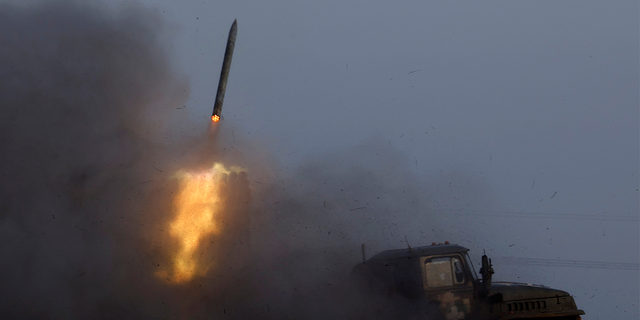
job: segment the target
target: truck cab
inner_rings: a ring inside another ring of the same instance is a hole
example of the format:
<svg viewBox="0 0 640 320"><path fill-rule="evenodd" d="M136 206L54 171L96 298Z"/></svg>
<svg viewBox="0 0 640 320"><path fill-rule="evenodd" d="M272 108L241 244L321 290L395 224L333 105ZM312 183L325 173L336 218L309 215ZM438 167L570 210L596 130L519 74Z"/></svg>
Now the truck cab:
<svg viewBox="0 0 640 320"><path fill-rule="evenodd" d="M352 274L366 290L375 291L390 297L397 295L420 306L417 311L434 319L460 320L467 319L534 319L575 320L585 313L577 308L574 300L569 293L539 285L501 282L491 283L493 271L490 260L484 254L480 273L482 278L478 278L468 254L469 249L446 242L443 244L434 244L422 247L383 251L355 266Z"/></svg>

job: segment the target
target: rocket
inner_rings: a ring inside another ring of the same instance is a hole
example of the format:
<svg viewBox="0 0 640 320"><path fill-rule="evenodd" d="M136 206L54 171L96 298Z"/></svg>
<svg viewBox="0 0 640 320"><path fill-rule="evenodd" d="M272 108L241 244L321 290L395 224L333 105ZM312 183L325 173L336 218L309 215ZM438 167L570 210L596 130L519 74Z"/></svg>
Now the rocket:
<svg viewBox="0 0 640 320"><path fill-rule="evenodd" d="M237 32L237 20L234 20L230 30L226 47L222 68L218 85L217 93L212 115L212 121L217 123L220 119L223 103L227 82L234 49Z"/></svg>

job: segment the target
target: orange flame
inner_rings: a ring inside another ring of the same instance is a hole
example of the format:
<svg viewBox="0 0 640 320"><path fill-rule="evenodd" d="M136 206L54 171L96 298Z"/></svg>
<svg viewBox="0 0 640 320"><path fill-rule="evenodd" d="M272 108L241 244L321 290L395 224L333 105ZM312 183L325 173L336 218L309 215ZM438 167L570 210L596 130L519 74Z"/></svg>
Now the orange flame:
<svg viewBox="0 0 640 320"><path fill-rule="evenodd" d="M212 121L215 122L219 122L220 118L218 115L213 115L212 117Z"/></svg>
<svg viewBox="0 0 640 320"><path fill-rule="evenodd" d="M178 172L176 176L179 180L179 189L173 201L176 214L174 220L169 223L169 234L178 242L178 247L169 270L161 270L155 275L166 278L175 283L182 283L187 282L198 276L204 276L212 265L213 261L198 261L202 254L207 248L203 248L203 243L212 236L221 233L220 226L218 222L223 209L221 186L223 182L223 178L232 171L240 171L240 167L228 169L216 162L210 170L198 173Z"/></svg>

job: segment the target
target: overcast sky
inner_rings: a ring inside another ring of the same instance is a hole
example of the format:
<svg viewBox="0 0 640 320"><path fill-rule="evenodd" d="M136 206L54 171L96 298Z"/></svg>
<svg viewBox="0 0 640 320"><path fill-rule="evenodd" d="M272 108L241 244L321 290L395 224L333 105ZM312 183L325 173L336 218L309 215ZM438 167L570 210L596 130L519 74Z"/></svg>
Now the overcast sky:
<svg viewBox="0 0 640 320"><path fill-rule="evenodd" d="M175 48L179 63L190 78L191 94L185 111L195 123L208 118L229 27L235 17L239 22L239 32L224 112L225 120L247 135L258 136L274 148L272 154L287 163L352 146L374 137L407 157L417 175L462 169L482 180L499 199L502 209L515 211L627 215L638 216L638 51L637 4L631 1L608 4L563 1L497 2L478 4L442 2L361 3L338 1L313 5L294 2L244 3L221 3L185 2L179 6L153 2L176 27Z"/></svg>
<svg viewBox="0 0 640 320"><path fill-rule="evenodd" d="M443 1L324 1L320 2L276 1L172 2L149 1L174 23L176 60L190 79L191 93L185 110L195 127L208 123L228 31L233 19L238 19L238 34L223 112L224 120L235 132L260 141L280 163L282 171L292 170L311 158L342 155L362 144L380 144L399 156L418 184L430 185L437 190L453 182L456 193L441 193L438 221L445 228L450 228L451 239L420 239L410 227L403 233L417 245L447 240L491 251L494 256L637 263L639 258L638 190L639 156L639 84L638 1L505 1L475 2ZM538 267L501 263L496 257L497 279L541 283L570 291L590 319L638 319L638 270ZM379 249L403 246L401 235L381 242ZM482 196L465 195L464 183L482 191Z"/></svg>
<svg viewBox="0 0 640 320"><path fill-rule="evenodd" d="M640 164L639 63L638 1L493 1L479 2L441 1L186 1L143 1L168 22L162 40L177 72L187 77L191 89L184 108L170 111L183 122L175 137L197 137L208 130L227 34L234 19L238 19L238 34L225 98L221 131L228 149L240 140L256 147L241 149L246 158L264 154L276 164L276 174L294 186L302 168L331 172L360 163L368 170L386 172L382 166L397 166L407 183L429 198L428 218L440 231L424 234L433 227L399 214L396 223L379 225L357 240L367 243L372 252L405 246L405 235L413 247L447 240L469 247L476 262L484 248L494 261L495 280L544 284L571 292L588 319L637 319L639 315L639 170ZM548 265L536 266L522 259L535 259ZM576 266L562 267L566 260L580 261ZM127 2L109 1L115 9ZM590 262L605 262L604 267L596 268Z"/></svg>

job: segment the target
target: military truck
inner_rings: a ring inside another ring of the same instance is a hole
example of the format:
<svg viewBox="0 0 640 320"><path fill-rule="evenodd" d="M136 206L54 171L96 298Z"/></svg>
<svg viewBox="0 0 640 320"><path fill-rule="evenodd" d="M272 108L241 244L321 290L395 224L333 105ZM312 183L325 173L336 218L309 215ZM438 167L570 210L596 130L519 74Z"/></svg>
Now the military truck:
<svg viewBox="0 0 640 320"><path fill-rule="evenodd" d="M393 318L416 318L458 320L468 319L497 320L520 319L577 320L585 313L578 309L572 296L567 292L539 285L491 281L493 270L491 261L484 253L478 278L468 254L469 249L446 242L422 247L383 251L366 260L363 247L363 262L354 267L352 275L365 290L378 293L386 297L395 299L399 306Z"/></svg>

